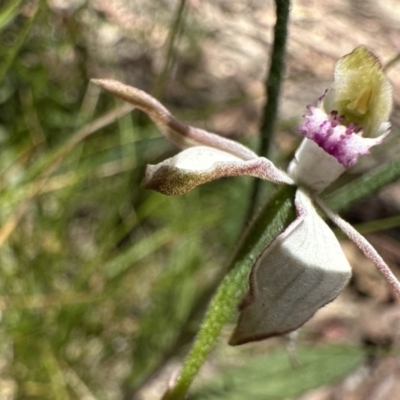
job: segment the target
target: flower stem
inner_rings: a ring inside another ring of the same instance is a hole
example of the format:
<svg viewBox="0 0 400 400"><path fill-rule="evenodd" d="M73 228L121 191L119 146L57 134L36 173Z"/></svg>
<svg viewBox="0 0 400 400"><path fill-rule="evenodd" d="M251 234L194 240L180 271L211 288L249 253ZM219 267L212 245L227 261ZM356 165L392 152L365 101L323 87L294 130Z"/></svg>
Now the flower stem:
<svg viewBox="0 0 400 400"><path fill-rule="evenodd" d="M230 265L229 271L218 288L214 297L211 302L195 341L187 357L177 380L170 385L162 400L180 400L184 398L190 386L214 345L220 334L221 330L230 317L248 289L248 277L253 264L260 254L295 218L294 204L295 186L283 186L268 203L254 221L246 233Z"/></svg>

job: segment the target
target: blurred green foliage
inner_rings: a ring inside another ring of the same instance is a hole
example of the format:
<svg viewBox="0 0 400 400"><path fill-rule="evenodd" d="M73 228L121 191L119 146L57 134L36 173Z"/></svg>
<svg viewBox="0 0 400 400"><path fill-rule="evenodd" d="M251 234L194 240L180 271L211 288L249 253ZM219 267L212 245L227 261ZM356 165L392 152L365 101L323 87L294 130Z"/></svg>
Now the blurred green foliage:
<svg viewBox="0 0 400 400"><path fill-rule="evenodd" d="M1 305L2 317L0 335L3 385L12 388L13 398L52 399L121 398L125 387L138 387L190 341L195 333L200 310L188 324L191 306L208 291L238 233L242 222L238 210L244 209L244 199L239 195L249 182L241 179L232 186L223 181L181 198L169 198L139 189L144 165L173 150L146 121L138 123L136 114L125 115L130 110L106 95L101 96L89 85L88 50L79 30L77 14L63 15L55 13L43 2L8 1L0 10L0 152L1 217L0 237ZM222 206L228 201L238 206L232 209Z"/></svg>

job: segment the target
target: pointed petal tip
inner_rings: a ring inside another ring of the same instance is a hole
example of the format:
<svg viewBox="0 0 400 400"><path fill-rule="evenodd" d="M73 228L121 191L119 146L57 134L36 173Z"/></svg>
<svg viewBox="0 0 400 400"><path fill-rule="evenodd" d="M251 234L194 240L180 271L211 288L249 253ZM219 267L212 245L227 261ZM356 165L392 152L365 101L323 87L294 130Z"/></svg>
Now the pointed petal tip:
<svg viewBox="0 0 400 400"><path fill-rule="evenodd" d="M237 346L248 343L249 341L243 340L242 336L236 327L233 332L228 342L229 345L232 346Z"/></svg>
<svg viewBox="0 0 400 400"><path fill-rule="evenodd" d="M132 86L127 85L119 81L112 79L91 79L91 82L126 102L129 103L147 113L168 113L164 107L155 99L149 95L145 92L139 89Z"/></svg>
<svg viewBox="0 0 400 400"><path fill-rule="evenodd" d="M91 79L90 82L91 83L112 94L114 94L113 87L115 87L115 84L113 83L118 83L117 81L110 79L99 79L95 78L97 79Z"/></svg>
<svg viewBox="0 0 400 400"><path fill-rule="evenodd" d="M107 90L108 90L109 87L113 86L113 84L118 84L119 82L115 80L111 79L102 79L92 78L91 80L90 78L90 82Z"/></svg>
<svg viewBox="0 0 400 400"><path fill-rule="evenodd" d="M97 85L103 80L97 78L93 78L89 80L91 81L90 82Z"/></svg>
<svg viewBox="0 0 400 400"><path fill-rule="evenodd" d="M261 334L255 335L250 333L240 325L236 326L228 342L229 346L237 346L254 342L264 340L275 337L285 335L296 330L300 328L303 324L285 331L280 331L270 332L267 334Z"/></svg>
<svg viewBox="0 0 400 400"><path fill-rule="evenodd" d="M188 192L197 186L190 178L188 174L182 173L178 170L168 165L146 165L145 177L141 183L142 188L155 191L168 196L178 196Z"/></svg>
<svg viewBox="0 0 400 400"><path fill-rule="evenodd" d="M249 343L257 341L260 341L269 338L273 336L277 336L281 335L278 333L275 335L262 335L257 336L250 334L249 333L241 324L238 324L233 331L229 340L228 343L231 346L238 346Z"/></svg>

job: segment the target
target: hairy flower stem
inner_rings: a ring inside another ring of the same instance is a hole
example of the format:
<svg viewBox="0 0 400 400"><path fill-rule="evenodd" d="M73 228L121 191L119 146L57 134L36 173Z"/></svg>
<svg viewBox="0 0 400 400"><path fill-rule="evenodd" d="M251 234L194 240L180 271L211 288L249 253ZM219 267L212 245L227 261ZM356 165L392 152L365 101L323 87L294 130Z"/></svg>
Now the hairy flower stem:
<svg viewBox="0 0 400 400"><path fill-rule="evenodd" d="M283 186L275 195L253 222L252 226L247 231L244 238L239 245L238 250L231 261L228 274L224 278L209 306L202 325L198 333L195 341L185 361L182 369L176 381L171 383L162 400L183 400L192 382L214 346L222 328L231 316L238 303L243 297L248 288L247 278L254 261L263 249L269 245L275 237L285 229L295 219L293 201L293 197L296 190L294 186ZM263 234L259 235L262 226Z"/></svg>

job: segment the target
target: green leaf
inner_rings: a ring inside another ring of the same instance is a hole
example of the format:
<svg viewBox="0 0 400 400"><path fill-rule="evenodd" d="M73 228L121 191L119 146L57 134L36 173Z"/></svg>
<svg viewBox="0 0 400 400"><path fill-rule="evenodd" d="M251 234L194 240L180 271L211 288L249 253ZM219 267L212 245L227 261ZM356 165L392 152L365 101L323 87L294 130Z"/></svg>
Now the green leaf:
<svg viewBox="0 0 400 400"><path fill-rule="evenodd" d="M212 399L241 400L245 399L260 400L271 399L278 400L301 395L305 392L318 387L336 382L344 377L360 365L363 359L363 350L358 347L333 345L328 347L301 348L296 351L296 358L299 365L295 366L291 365L287 352L283 349L252 359L246 359L246 364L240 367L230 368L215 380L202 388L192 396L190 400L205 400Z"/></svg>
<svg viewBox="0 0 400 400"><path fill-rule="evenodd" d="M383 187L395 181L400 178L400 159L397 159L363 175L325 197L325 199L329 205L334 211L338 211L355 203L365 197L374 193Z"/></svg>
<svg viewBox="0 0 400 400"><path fill-rule="evenodd" d="M391 229L396 228L400 226L400 216L391 217L358 224L354 226L358 232L364 235L370 233L374 233L379 231Z"/></svg>
<svg viewBox="0 0 400 400"><path fill-rule="evenodd" d="M232 314L239 302L244 296L248 288L248 276L252 266L262 250L270 244L295 218L294 203L295 187L286 186L277 192L263 209L247 232L231 264L230 272L226 275L212 300L194 344L185 362L181 373L174 387L164 395L164 400L175 400L182 399L212 348L220 333L222 328Z"/></svg>

